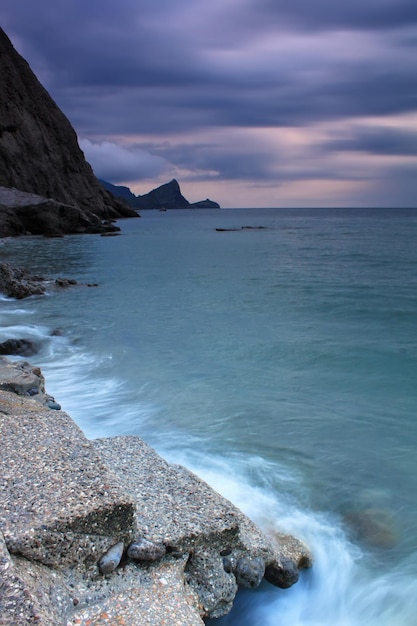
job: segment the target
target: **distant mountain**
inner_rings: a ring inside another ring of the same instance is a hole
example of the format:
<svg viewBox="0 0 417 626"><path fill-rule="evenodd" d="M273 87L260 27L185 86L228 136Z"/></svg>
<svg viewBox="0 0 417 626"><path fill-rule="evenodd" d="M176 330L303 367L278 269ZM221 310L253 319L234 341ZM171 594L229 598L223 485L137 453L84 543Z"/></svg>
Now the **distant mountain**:
<svg viewBox="0 0 417 626"><path fill-rule="evenodd" d="M133 208L142 210L157 209L161 210L166 209L199 208L220 208L219 204L208 199L194 203L190 203L182 194L178 183L175 179L157 188L146 194L137 196L131 192L129 188L124 186L117 186L100 179L99 181L103 187L109 191L116 197L124 200Z"/></svg>
<svg viewBox="0 0 417 626"><path fill-rule="evenodd" d="M113 194L117 198L119 198L126 201L131 207L135 208L135 203L137 200L137 196L131 192L129 188L125 186L117 186L110 183L101 179L98 179L99 183L108 191Z"/></svg>
<svg viewBox="0 0 417 626"><path fill-rule="evenodd" d="M0 30L0 185L3 189L1 203L0 237L21 233L40 227L40 234L57 234L69 232L100 232L103 228L102 221L122 217L137 217L137 213L114 197L99 184L78 143L76 134L69 121L37 79L27 62L16 51L4 31ZM51 214L51 224L45 219L46 210ZM31 204L31 195L36 196ZM65 212L65 221L60 217Z"/></svg>

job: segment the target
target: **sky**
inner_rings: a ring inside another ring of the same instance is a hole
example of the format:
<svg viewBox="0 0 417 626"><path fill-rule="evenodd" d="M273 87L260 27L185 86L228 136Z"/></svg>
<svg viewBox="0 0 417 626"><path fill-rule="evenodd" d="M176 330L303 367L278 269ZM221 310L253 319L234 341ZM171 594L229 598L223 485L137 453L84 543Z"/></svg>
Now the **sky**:
<svg viewBox="0 0 417 626"><path fill-rule="evenodd" d="M190 203L209 197L225 207L417 207L417 0L176 0L13 0L0 7L1 26L75 128L81 147L97 176L117 185L128 185L135 194L143 194L175 177Z"/></svg>

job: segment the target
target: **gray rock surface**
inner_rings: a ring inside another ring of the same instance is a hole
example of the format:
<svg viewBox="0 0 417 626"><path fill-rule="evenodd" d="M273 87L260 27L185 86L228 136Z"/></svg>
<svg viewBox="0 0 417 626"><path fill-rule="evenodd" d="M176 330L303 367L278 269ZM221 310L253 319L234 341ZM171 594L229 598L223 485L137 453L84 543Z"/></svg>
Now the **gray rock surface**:
<svg viewBox="0 0 417 626"><path fill-rule="evenodd" d="M185 626L203 626L202 617L219 617L231 609L238 587L234 570L237 563L256 564L249 574L258 582L263 564L271 568L288 561L296 568L311 566L311 557L306 547L293 537L280 535L270 540L240 511L184 467L169 464L138 437L118 437L88 441L66 412L49 410L44 404L46 397L43 377L39 369L27 363L14 363L0 358L0 432L3 453L0 458L0 623L5 626L32 624L60 626L125 623L131 626L143 626L167 623ZM127 548L133 544L151 549L153 562L138 561L130 558ZM32 396L28 391L38 387L39 393ZM223 566L226 554L231 567Z"/></svg>

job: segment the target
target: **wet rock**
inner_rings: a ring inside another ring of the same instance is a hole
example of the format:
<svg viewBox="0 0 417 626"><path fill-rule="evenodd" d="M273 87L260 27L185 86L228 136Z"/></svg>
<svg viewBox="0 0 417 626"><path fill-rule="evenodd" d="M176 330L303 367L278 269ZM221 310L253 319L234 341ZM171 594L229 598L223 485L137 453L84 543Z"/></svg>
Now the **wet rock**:
<svg viewBox="0 0 417 626"><path fill-rule="evenodd" d="M34 295L40 295L45 293L46 286L44 277L32 275L22 268L15 268L6 263L0 263L0 291L10 298L22 299Z"/></svg>
<svg viewBox="0 0 417 626"><path fill-rule="evenodd" d="M153 562L162 558L166 553L166 549L165 545L152 542L142 537L140 537L128 547L127 554L128 557L134 560L140 561Z"/></svg>
<svg viewBox="0 0 417 626"><path fill-rule="evenodd" d="M38 349L36 343L29 339L24 338L20 339L9 339L1 343L0 344L0 355L12 355L27 356L31 356L37 353Z"/></svg>
<svg viewBox="0 0 417 626"><path fill-rule="evenodd" d="M265 579L274 586L281 588L289 588L299 580L299 570L296 563L291 559L281 558L279 562L276 562L267 566L265 572Z"/></svg>
<svg viewBox="0 0 417 626"><path fill-rule="evenodd" d="M77 281L75 279L61 278L57 278L55 281L55 286L61 288L67 288L71 286L77 285Z"/></svg>
<svg viewBox="0 0 417 626"><path fill-rule="evenodd" d="M253 557L247 556L239 559L236 565L234 572L237 584L241 587L248 588L253 588L258 587L265 573L265 565L264 560L260 557Z"/></svg>
<svg viewBox="0 0 417 626"><path fill-rule="evenodd" d="M124 543L125 542L121 541L111 547L100 559L98 564L100 573L107 575L113 572L119 565L123 555L124 547Z"/></svg>
<svg viewBox="0 0 417 626"><path fill-rule="evenodd" d="M61 410L61 405L58 403L52 398L48 400L47 399L46 406L49 408L55 410Z"/></svg>

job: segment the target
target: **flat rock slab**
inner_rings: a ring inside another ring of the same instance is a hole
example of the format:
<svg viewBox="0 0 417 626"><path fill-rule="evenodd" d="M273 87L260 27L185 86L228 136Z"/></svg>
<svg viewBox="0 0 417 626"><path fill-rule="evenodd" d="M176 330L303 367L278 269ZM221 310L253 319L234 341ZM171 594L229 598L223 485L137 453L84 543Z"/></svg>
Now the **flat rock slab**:
<svg viewBox="0 0 417 626"><path fill-rule="evenodd" d="M0 391L0 433L2 444L2 454L0 458L0 529L3 533L9 552L22 555L29 559L54 567L66 566L96 559L116 540L129 540L134 527L134 506L130 497L122 492L115 477L106 467L97 454L93 446L66 413L46 408L30 398L19 396L12 392Z"/></svg>
<svg viewBox="0 0 417 626"><path fill-rule="evenodd" d="M222 497L202 480L182 466L169 464L141 439L135 436L121 436L93 440L96 450L109 468L116 474L123 488L136 503L138 533L155 543L164 543L169 550L193 551L195 547L210 538L224 535L224 540L236 538L241 514L229 501Z"/></svg>
<svg viewBox="0 0 417 626"><path fill-rule="evenodd" d="M67 620L67 626L113 626L117 625L136 626L203 626L203 622L196 607L196 601L191 592L184 587L184 562L172 560L147 568L146 576L142 575L140 581L135 581L132 571L125 574L124 589L120 589L98 603L78 610Z"/></svg>

